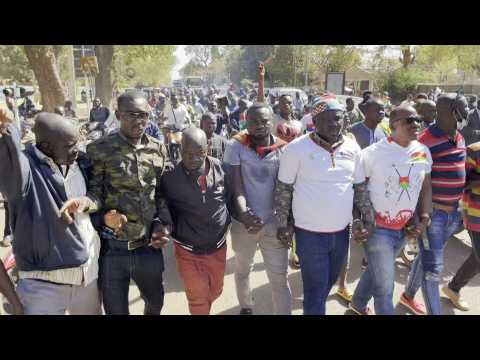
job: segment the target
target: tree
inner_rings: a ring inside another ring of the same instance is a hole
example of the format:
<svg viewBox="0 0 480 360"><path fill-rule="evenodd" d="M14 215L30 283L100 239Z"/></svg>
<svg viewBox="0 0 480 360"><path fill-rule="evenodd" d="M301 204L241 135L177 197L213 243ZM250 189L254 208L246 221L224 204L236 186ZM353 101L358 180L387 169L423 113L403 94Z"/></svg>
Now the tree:
<svg viewBox="0 0 480 360"><path fill-rule="evenodd" d="M21 45L0 45L0 78L9 80L10 81L14 81L21 84L31 84L35 79L24 50Z"/></svg>
<svg viewBox="0 0 480 360"><path fill-rule="evenodd" d="M330 72L342 72L347 71L361 64L361 59L360 50L356 46L348 45L335 45L333 46L328 46L326 56L326 70Z"/></svg>
<svg viewBox="0 0 480 360"><path fill-rule="evenodd" d="M65 90L62 84L57 65L54 49L53 45L24 45L24 49L29 63L34 73L39 86L43 104L43 110L49 112L53 112L54 108L64 104L66 96Z"/></svg>
<svg viewBox="0 0 480 360"><path fill-rule="evenodd" d="M101 99L104 104L111 105L112 98L114 89L131 86L157 86L169 82L170 72L174 64L175 60L174 54L175 46L171 45L134 45L130 46L118 45L95 45L95 53L97 57L99 72L95 80L96 95Z"/></svg>
<svg viewBox="0 0 480 360"><path fill-rule="evenodd" d="M204 68L200 65L193 59L191 59L188 63L181 68L179 72L181 76L185 77L188 76L202 76L204 72Z"/></svg>
<svg viewBox="0 0 480 360"><path fill-rule="evenodd" d="M138 86L142 85L147 86L157 86L164 85L170 82L170 77L171 71L175 63L175 45L136 45L130 46L116 45L114 52L114 64L113 68L114 78L114 84L118 87L125 87L134 85ZM133 76L126 76L129 69Z"/></svg>
<svg viewBox="0 0 480 360"><path fill-rule="evenodd" d="M95 54L97 58L98 66L99 70L98 74L95 79L95 95L101 99L102 103L109 107L110 107L113 94L112 69L113 58L114 50L114 45L95 45Z"/></svg>
<svg viewBox="0 0 480 360"><path fill-rule="evenodd" d="M212 51L215 45L188 45L185 49L185 53L193 58L195 62L199 64L205 68L207 68L213 58L213 54ZM217 52L217 49L213 50Z"/></svg>
<svg viewBox="0 0 480 360"><path fill-rule="evenodd" d="M412 67L406 68L402 67L394 71L387 73L385 73L382 79L382 90L388 91L393 101L399 101L405 98L407 94L415 92L418 83L431 81L431 74L418 68Z"/></svg>
<svg viewBox="0 0 480 360"><path fill-rule="evenodd" d="M407 68L415 62L415 50L413 46L409 45L401 45L400 48L402 56L398 60L402 63L403 68Z"/></svg>

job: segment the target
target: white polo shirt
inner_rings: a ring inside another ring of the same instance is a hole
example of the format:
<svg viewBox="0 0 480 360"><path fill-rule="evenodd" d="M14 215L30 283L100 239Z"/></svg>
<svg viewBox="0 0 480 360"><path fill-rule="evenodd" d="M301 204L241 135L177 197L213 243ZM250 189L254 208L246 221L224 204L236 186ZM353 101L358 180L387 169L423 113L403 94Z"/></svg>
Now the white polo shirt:
<svg viewBox="0 0 480 360"><path fill-rule="evenodd" d="M333 164L331 154L311 140L309 134L296 139L286 146L284 154L280 158L279 180L287 184L294 184L293 200L292 207L295 226L313 232L324 232L331 233L343 230L352 220L353 198L353 184L365 182L364 172L361 166L360 155L361 149L353 139L346 137L344 143L334 150L333 157Z"/></svg>

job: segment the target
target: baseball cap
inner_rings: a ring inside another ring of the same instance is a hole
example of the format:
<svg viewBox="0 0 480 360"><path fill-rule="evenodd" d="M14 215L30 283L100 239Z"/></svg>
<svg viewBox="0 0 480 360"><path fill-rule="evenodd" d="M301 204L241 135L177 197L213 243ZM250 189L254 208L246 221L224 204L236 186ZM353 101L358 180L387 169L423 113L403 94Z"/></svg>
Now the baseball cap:
<svg viewBox="0 0 480 360"><path fill-rule="evenodd" d="M322 112L329 111L345 111L345 110L344 106L335 98L330 97L332 96L329 96L325 97L319 97L318 99L314 99L313 103L312 104L312 117L316 116L317 115Z"/></svg>

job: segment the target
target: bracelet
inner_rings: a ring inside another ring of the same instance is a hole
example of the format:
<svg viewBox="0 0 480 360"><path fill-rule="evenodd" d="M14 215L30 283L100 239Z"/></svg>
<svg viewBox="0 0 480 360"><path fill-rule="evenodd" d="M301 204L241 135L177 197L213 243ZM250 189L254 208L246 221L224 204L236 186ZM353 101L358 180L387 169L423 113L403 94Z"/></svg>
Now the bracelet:
<svg viewBox="0 0 480 360"><path fill-rule="evenodd" d="M426 213L424 213L420 215L420 219L426 219L430 220L431 218L430 214Z"/></svg>

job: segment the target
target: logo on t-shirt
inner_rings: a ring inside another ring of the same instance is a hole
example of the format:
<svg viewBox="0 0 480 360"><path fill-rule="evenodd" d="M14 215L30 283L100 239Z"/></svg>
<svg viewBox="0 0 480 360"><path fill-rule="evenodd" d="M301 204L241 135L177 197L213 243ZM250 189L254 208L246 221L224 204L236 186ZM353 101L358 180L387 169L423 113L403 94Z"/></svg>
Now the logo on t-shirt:
<svg viewBox="0 0 480 360"><path fill-rule="evenodd" d="M411 154L411 158L410 162L413 163L424 163L424 164L428 163L428 161L426 153L422 151L418 152L415 152Z"/></svg>

